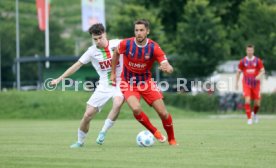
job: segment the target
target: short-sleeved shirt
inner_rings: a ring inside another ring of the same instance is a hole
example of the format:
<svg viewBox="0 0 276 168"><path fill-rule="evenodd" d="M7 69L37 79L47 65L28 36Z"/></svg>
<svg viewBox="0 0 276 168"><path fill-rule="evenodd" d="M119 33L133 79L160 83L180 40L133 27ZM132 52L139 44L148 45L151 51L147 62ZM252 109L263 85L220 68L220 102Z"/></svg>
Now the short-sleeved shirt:
<svg viewBox="0 0 276 168"><path fill-rule="evenodd" d="M151 71L154 61L158 61L160 63L167 60L166 56L162 49L161 49L157 43L150 39L146 39L148 40L144 46L140 46L136 44L135 37L131 38L125 39L121 41L118 47L118 52L123 55L123 62L124 66L123 67L122 76L121 76L123 81L133 81L137 84L142 81L147 81L152 78L150 77L152 76Z"/></svg>
<svg viewBox="0 0 276 168"><path fill-rule="evenodd" d="M105 86L113 84L110 82L111 69L113 52L115 48L119 45L120 41L121 40L115 39L113 40L109 40L108 42L108 46L104 48L98 48L94 45L88 48L86 52L81 56L79 60L82 64L86 64L90 62L91 62L93 67L94 67L100 78L99 80L99 84ZM120 75L122 71L122 58L118 63L116 69L116 82L120 82Z"/></svg>
<svg viewBox="0 0 276 168"><path fill-rule="evenodd" d="M240 60L239 65L238 64L239 71L243 73L243 84L249 87L254 88L261 83L260 82L260 81L255 79L255 77L259 74L261 69L264 68L263 64L261 59L255 56L253 56L250 60L248 56L245 56L244 58Z"/></svg>

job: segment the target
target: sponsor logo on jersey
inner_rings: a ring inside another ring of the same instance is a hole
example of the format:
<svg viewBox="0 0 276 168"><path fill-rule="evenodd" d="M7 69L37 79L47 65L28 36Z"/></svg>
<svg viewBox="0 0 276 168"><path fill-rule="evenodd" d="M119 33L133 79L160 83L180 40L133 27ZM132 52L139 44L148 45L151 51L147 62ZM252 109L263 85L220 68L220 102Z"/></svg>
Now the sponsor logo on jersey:
<svg viewBox="0 0 276 168"><path fill-rule="evenodd" d="M107 59L109 60L104 60L99 62L100 68L103 70L111 69L112 65L112 59ZM118 61L117 66L120 64Z"/></svg>
<svg viewBox="0 0 276 168"><path fill-rule="evenodd" d="M143 69L148 65L145 63L137 63L129 62L129 66L133 68L142 69Z"/></svg>
<svg viewBox="0 0 276 168"><path fill-rule="evenodd" d="M255 69L246 69L246 71L248 74L252 74L255 73Z"/></svg>

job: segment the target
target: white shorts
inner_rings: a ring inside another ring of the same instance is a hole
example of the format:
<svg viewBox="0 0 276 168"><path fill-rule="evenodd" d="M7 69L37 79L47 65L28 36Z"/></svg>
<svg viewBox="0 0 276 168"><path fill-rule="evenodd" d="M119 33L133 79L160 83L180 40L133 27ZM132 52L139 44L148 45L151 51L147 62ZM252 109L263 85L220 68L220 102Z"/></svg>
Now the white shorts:
<svg viewBox="0 0 276 168"><path fill-rule="evenodd" d="M113 98L118 96L123 97L123 95L121 91L119 86L106 86L98 85L98 86L95 91L92 95L87 102L88 105L92 106L97 108L98 112L100 112L105 104L112 98Z"/></svg>

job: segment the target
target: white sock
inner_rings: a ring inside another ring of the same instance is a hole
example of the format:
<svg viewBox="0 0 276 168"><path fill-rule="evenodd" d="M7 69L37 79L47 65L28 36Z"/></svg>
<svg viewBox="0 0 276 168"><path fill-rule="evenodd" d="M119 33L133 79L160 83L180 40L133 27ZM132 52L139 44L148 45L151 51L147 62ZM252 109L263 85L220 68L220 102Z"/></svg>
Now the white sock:
<svg viewBox="0 0 276 168"><path fill-rule="evenodd" d="M109 129L113 126L115 121L109 120L111 119L106 119L102 128L101 132L107 132L108 130Z"/></svg>
<svg viewBox="0 0 276 168"><path fill-rule="evenodd" d="M83 144L86 136L86 133L79 129L78 130L78 143Z"/></svg>

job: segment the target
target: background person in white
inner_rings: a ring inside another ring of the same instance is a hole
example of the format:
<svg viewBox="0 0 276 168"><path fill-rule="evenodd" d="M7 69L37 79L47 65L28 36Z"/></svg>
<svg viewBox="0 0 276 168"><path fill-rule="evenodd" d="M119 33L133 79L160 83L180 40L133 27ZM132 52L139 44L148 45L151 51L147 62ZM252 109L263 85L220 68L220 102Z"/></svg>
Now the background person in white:
<svg viewBox="0 0 276 168"><path fill-rule="evenodd" d="M80 128L78 130L78 141L70 146L72 148L78 148L83 146L86 135L89 130L89 124L91 120L97 112L101 111L102 108L107 102L110 98L113 98L113 106L107 117L101 130L96 140L99 145L103 144L107 130L113 126L114 122L117 118L121 107L124 101L124 99L119 87L120 86L113 86L110 80L111 66L111 57L113 54L113 49L119 44L120 40L112 40L108 41L106 37L105 29L103 25L99 23L100 24L94 24L89 30L90 35L92 35L92 39L95 41L95 45L89 47L87 51L83 54L79 60L69 68L59 77L51 81L51 84L54 85L58 84L61 80L71 75L77 71L81 66L90 62L100 76L99 84L94 93L87 102L87 107L80 124ZM116 68L117 74L116 79L116 83L120 83L120 76L122 69L122 63L119 61Z"/></svg>

